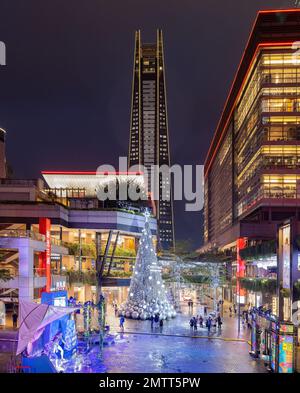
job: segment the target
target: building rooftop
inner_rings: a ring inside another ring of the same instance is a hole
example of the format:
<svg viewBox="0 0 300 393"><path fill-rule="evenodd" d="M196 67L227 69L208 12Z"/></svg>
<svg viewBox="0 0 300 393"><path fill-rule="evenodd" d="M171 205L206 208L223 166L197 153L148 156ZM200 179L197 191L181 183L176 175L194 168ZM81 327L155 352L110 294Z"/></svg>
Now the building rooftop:
<svg viewBox="0 0 300 393"><path fill-rule="evenodd" d="M118 179L122 181L128 180L129 182L132 181L136 183L140 186L144 186L144 180L143 173L127 172L97 172L89 171L85 172L77 171L79 172L56 171L42 171L42 175L44 179L48 185L51 189L85 189L85 196L94 196L98 187L109 182L114 181Z"/></svg>

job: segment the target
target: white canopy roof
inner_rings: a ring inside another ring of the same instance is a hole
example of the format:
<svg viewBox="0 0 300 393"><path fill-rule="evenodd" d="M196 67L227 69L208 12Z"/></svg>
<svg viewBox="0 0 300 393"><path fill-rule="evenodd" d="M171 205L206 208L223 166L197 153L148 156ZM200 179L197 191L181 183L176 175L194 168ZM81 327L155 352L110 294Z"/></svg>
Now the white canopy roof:
<svg viewBox="0 0 300 393"><path fill-rule="evenodd" d="M24 351L27 348L28 344L32 343L38 339L43 332L45 327L49 324L56 320L61 318L73 312L78 308L74 307L60 307L50 306L46 304L39 304L22 300L20 300L20 324L18 338L17 355Z"/></svg>
<svg viewBox="0 0 300 393"><path fill-rule="evenodd" d="M96 172L65 172L47 171L43 171L42 175L49 187L53 189L55 188L62 189L85 189L86 196L91 196L96 194L96 190L101 184L109 182L117 178L124 180L126 179L130 181L138 182L140 186L144 186L144 177L142 174L127 172L102 172L104 173Z"/></svg>

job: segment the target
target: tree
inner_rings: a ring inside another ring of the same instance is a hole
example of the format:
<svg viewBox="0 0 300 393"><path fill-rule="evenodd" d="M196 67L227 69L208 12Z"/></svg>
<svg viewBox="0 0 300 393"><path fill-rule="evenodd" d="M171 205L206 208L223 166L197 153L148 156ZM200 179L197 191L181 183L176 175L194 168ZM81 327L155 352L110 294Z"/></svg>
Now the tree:
<svg viewBox="0 0 300 393"><path fill-rule="evenodd" d="M167 298L166 289L162 278L161 267L159 264L152 241L152 236L149 224L149 213L145 212L145 226L142 232L135 266L131 281L127 302L121 306L120 311L121 314L128 318L139 319L148 319L158 313L160 314L160 318L163 319L175 317L176 313L173 306L169 302Z"/></svg>
<svg viewBox="0 0 300 393"><path fill-rule="evenodd" d="M3 281L7 281L13 278L10 273L9 270L5 269L0 269L0 280Z"/></svg>
<svg viewBox="0 0 300 393"><path fill-rule="evenodd" d="M189 239L185 239L187 240L177 240L176 243L175 254L180 257L182 257L190 254L194 251L192 241Z"/></svg>

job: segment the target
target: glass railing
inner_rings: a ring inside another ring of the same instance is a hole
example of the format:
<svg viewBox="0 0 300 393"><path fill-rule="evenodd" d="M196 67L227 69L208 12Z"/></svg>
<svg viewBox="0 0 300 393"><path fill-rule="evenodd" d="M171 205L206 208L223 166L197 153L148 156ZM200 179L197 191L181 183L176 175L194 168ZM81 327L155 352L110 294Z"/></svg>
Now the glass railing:
<svg viewBox="0 0 300 393"><path fill-rule="evenodd" d="M0 237L20 238L30 238L34 240L43 241L45 241L45 235L39 233L34 231L27 230L23 230L17 229L19 230L10 229L6 229L4 230L0 230Z"/></svg>
<svg viewBox="0 0 300 393"><path fill-rule="evenodd" d="M14 238L28 238L39 241L43 241L43 243L46 239L45 235L39 233L39 232L28 230L23 230L17 229L19 230L8 229L4 229L6 230L0 230L0 239L1 237ZM71 245L70 244L54 237L50 238L52 246L53 245L62 246L67 248Z"/></svg>

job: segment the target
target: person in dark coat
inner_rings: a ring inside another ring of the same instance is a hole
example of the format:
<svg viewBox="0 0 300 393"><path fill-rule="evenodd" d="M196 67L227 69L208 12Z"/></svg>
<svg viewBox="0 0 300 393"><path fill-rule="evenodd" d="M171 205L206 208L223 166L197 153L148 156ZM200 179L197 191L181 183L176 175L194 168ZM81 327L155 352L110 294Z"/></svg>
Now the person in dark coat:
<svg viewBox="0 0 300 393"><path fill-rule="evenodd" d="M16 311L14 309L13 315L12 313L13 327L16 328L17 328L18 315Z"/></svg>
<svg viewBox="0 0 300 393"><path fill-rule="evenodd" d="M191 318L190 321L190 328L193 329L194 325L194 318Z"/></svg>
<svg viewBox="0 0 300 393"><path fill-rule="evenodd" d="M207 323L208 333L210 333L212 321L211 317L210 316L207 320Z"/></svg>
<svg viewBox="0 0 300 393"><path fill-rule="evenodd" d="M220 315L219 314L217 318L218 328L221 329L222 324L222 320Z"/></svg>

